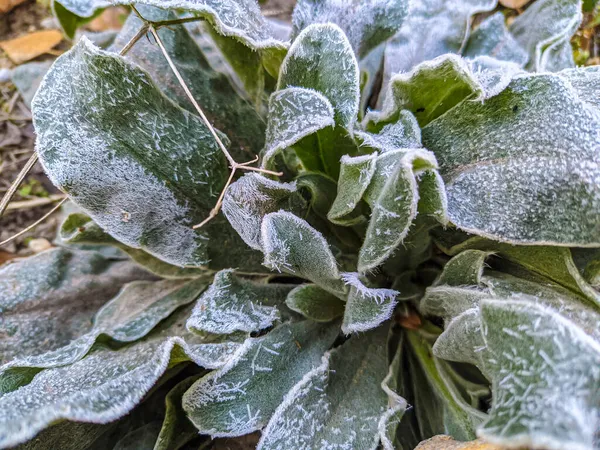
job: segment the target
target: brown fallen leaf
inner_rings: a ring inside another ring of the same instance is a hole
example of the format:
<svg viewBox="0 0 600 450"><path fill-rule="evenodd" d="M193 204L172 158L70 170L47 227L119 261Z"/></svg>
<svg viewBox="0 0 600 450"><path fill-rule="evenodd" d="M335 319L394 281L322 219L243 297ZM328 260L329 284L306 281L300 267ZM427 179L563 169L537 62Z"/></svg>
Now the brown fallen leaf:
<svg viewBox="0 0 600 450"><path fill-rule="evenodd" d="M11 10L15 7L22 3L23 3L27 0L0 0L0 13L5 13Z"/></svg>
<svg viewBox="0 0 600 450"><path fill-rule="evenodd" d="M499 3L503 6L513 9L519 9L523 7L532 0L499 0Z"/></svg>
<svg viewBox="0 0 600 450"><path fill-rule="evenodd" d="M127 12L123 7L111 7L106 9L102 14L90 22L87 26L88 29L92 31L98 32L116 29L121 29L123 24L123 17L126 16Z"/></svg>
<svg viewBox="0 0 600 450"><path fill-rule="evenodd" d="M10 260L17 258L19 256L16 254L7 252L0 250L0 265Z"/></svg>
<svg viewBox="0 0 600 450"><path fill-rule="evenodd" d="M449 436L443 435L438 435L422 442L414 450L503 450L503 447L488 443L487 443L480 439L468 442L464 442L456 441Z"/></svg>
<svg viewBox="0 0 600 450"><path fill-rule="evenodd" d="M15 64L19 64L28 61L48 52L54 47L62 41L63 37L61 32L57 30L46 30L42 31L38 31L10 40L0 41L0 47Z"/></svg>

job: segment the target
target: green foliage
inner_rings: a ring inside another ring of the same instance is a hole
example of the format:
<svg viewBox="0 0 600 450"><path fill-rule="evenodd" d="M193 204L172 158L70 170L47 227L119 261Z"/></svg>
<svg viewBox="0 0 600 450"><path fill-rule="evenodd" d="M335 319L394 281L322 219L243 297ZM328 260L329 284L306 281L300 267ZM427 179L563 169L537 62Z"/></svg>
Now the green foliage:
<svg viewBox="0 0 600 450"><path fill-rule="evenodd" d="M39 158L52 181L81 209L66 215L54 249L0 266L0 448L152 449L207 448L217 437L235 438L261 430L260 449L410 449L436 434L448 434L459 440L485 439L507 447L598 450L600 365L600 72L594 68L574 68L569 42L581 19L580 0L537 0L507 25L501 12L473 21L475 14L495 10L496 0L363 1L298 0L286 41L279 40L253 0L114 1L133 10L112 46L105 52L83 38L50 67L32 103ZM67 35L110 5L98 0L54 0L54 10ZM14 75L29 99L45 66L31 66Z"/></svg>

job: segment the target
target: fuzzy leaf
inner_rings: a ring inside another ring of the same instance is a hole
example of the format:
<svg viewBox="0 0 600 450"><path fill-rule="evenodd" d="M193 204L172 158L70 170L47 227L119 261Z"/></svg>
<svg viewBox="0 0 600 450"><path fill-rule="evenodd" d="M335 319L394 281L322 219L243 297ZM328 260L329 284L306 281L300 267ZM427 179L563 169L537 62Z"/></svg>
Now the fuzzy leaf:
<svg viewBox="0 0 600 450"><path fill-rule="evenodd" d="M304 317L317 322L329 322L343 315L344 311L344 304L340 299L315 285L311 284L296 286L288 295L285 302L288 308L303 315Z"/></svg>
<svg viewBox="0 0 600 450"><path fill-rule="evenodd" d="M337 195L326 217L334 223L347 224L348 217L356 208L368 186L375 171L377 152L369 155L355 157L343 156L341 160L341 165L339 178L337 188Z"/></svg>
<svg viewBox="0 0 600 450"><path fill-rule="evenodd" d="M115 351L100 345L85 358L68 366L44 370L36 375L31 382L15 391L0 396L0 447L11 446L31 438L45 427L60 420L100 423L107 423L122 417L137 405L168 368L182 361L192 360L199 365L212 368L222 366L239 345L231 343L217 344L205 344L190 334L177 335L182 329L182 321L176 321L168 327L144 340Z"/></svg>
<svg viewBox="0 0 600 450"><path fill-rule="evenodd" d="M60 187L100 225L119 241L134 248L140 248L171 264L182 266L196 266L208 263L206 230L194 231L190 227L207 217L224 183L227 172L226 161L206 127L199 119L178 107L160 93L146 73L117 56L97 49L83 38L73 49L59 58L45 78L33 103L33 114L38 135L37 150L50 179Z"/></svg>
<svg viewBox="0 0 600 450"><path fill-rule="evenodd" d="M220 271L216 274L212 285L198 300L191 315L186 324L188 330L198 333L221 334L229 334L239 331L250 333L270 327L273 323L282 318L279 309L285 302L286 296L291 289L292 285L270 284L260 284L235 276L232 269Z"/></svg>
<svg viewBox="0 0 600 450"><path fill-rule="evenodd" d="M340 277L337 263L323 235L312 227L304 220L288 212L282 211L266 215L263 220L261 228L261 233L266 266L279 272L286 272L310 280L322 288L338 296L344 297L344 287Z"/></svg>
<svg viewBox="0 0 600 450"><path fill-rule="evenodd" d="M581 0L542 0L532 4L524 13L515 18L510 27L510 31L521 45L529 54L528 69L541 72L546 71L557 71L575 65L569 43L570 40L582 21ZM568 58L558 57L561 53L556 50L570 49Z"/></svg>
<svg viewBox="0 0 600 450"><path fill-rule="evenodd" d="M237 39L251 49L266 52L284 51L286 47L285 43L278 41L272 37L268 23L264 19L256 2L252 0L139 0L132 1L127 0L56 0L55 4L62 6L66 11L64 16L58 18L64 20L72 20L72 16L79 18L89 18L95 15L100 10L116 4L127 5L132 4L154 6L164 9L172 9L183 10L196 16L201 17L211 23L219 34Z"/></svg>
<svg viewBox="0 0 600 450"><path fill-rule="evenodd" d="M130 263L123 261L112 261L95 252L55 248L26 259L13 261L0 266L0 351L0 365L18 357L27 357L54 350L63 346L87 332L92 318L98 309L119 291L125 283L138 279L149 279L148 274Z"/></svg>
<svg viewBox="0 0 600 450"><path fill-rule="evenodd" d="M414 385L414 407L424 436L443 433L451 434L462 440L470 440L475 438L475 428L486 418L484 414L472 407L461 397L449 374L452 370L447 364L433 356L431 347L426 340L415 332L407 332L408 344L411 350L410 369L412 381Z"/></svg>
<svg viewBox="0 0 600 450"><path fill-rule="evenodd" d="M500 12L498 12L482 21L478 28L472 33L463 52L463 56L471 58L483 55L506 61L511 61L522 67L528 62L529 56L506 28L504 15Z"/></svg>
<svg viewBox="0 0 600 450"><path fill-rule="evenodd" d="M394 73L409 72L417 64L447 53L458 53L465 44L468 38L471 17L478 12L489 11L496 7L496 0L427 0L411 4L411 11L400 30L388 44L386 48L384 74L384 87Z"/></svg>
<svg viewBox="0 0 600 450"><path fill-rule="evenodd" d="M400 245L408 233L410 227L416 217L419 197L418 190L418 185L415 173L427 169L435 169L437 164L433 155L425 150L398 151L385 153L377 162L376 172L379 167L386 171L392 165L393 170L385 182L372 205L372 213L364 241L359 254L358 270L363 272L379 265ZM374 177L370 187L371 192L367 194L374 199L377 187L373 187L378 180ZM389 166L382 161L393 161Z"/></svg>
<svg viewBox="0 0 600 450"><path fill-rule="evenodd" d="M481 277L483 273L485 260L491 253L478 250L465 250L454 257L445 265L442 273L435 283L435 285L462 286L477 286L481 281Z"/></svg>
<svg viewBox="0 0 600 450"><path fill-rule="evenodd" d="M368 113L364 120L364 126L367 131L356 131L356 136L361 142L361 146L365 146L370 147L384 153L402 148L421 148L421 131L418 123L414 115L409 110L396 110L391 116L379 111L373 111Z"/></svg>
<svg viewBox="0 0 600 450"><path fill-rule="evenodd" d="M581 100L565 78L551 74L519 76L500 94L484 102L463 102L423 128L423 144L434 153L440 164L440 171L446 182L449 218L457 227L472 233L507 242L585 246L597 246L600 242L598 206L600 202L599 192L600 168L598 156L600 141L600 111Z"/></svg>
<svg viewBox="0 0 600 450"><path fill-rule="evenodd" d="M280 90L291 87L298 87L316 90L327 98L333 106L336 125L350 130L357 117L360 93L359 88L359 72L358 65L350 44L344 32L337 26L333 24L315 24L307 27L299 34L290 48L281 68L277 89Z"/></svg>
<svg viewBox="0 0 600 450"><path fill-rule="evenodd" d="M69 244L85 244L113 246L123 251L132 258L132 260L146 269L150 272L161 277L172 279L197 277L207 273L207 271L202 269L188 268L182 268L167 263L157 258L142 250L133 248L123 244L113 238L101 228L91 219L87 215L80 213L73 213L68 216L62 224L59 232L62 242Z"/></svg>
<svg viewBox="0 0 600 450"><path fill-rule="evenodd" d="M338 330L336 325L323 325L305 321L281 325L263 337L248 339L235 355L223 368L209 374L197 381L183 397L183 406L190 419L202 434L209 434L213 436L240 436L262 428L267 422L280 403L282 398L305 374L318 365L322 356L336 338Z"/></svg>
<svg viewBox="0 0 600 450"><path fill-rule="evenodd" d="M489 419L478 431L480 436L499 444L542 447L550 449L583 449L594 448L599 424L598 411L599 400L597 387L600 382L600 345L584 333L570 321L543 307L517 301L486 300L481 304L481 313L487 358L486 363L493 377L494 395Z"/></svg>
<svg viewBox="0 0 600 450"><path fill-rule="evenodd" d="M325 354L320 365L309 372L286 395L263 432L257 450L297 448L350 449L374 450L379 446L381 426L388 416L401 415L407 403L392 391L389 396L381 387L388 373L389 361L387 357L387 327L382 327L363 335L352 337L341 346Z"/></svg>
<svg viewBox="0 0 600 450"><path fill-rule="evenodd" d="M271 95L269 102L269 118L266 137L265 151L263 155L263 167L269 167L276 154L297 143L303 138L321 129L334 125L334 110L329 100L319 93L310 89L298 88L289 88L278 91ZM311 161L316 156L309 154L304 156L303 161L309 168L314 166L319 167L321 161Z"/></svg>
<svg viewBox="0 0 600 450"><path fill-rule="evenodd" d="M296 191L296 183L282 183L274 181L255 173L250 173L240 178L228 188L223 201L223 211L231 225L235 229L246 244L257 250L262 250L260 231L261 221L265 215L283 209L290 211L301 211L304 207L304 200Z"/></svg>
<svg viewBox="0 0 600 450"><path fill-rule="evenodd" d="M342 3L331 0L301 0L296 3L292 19L294 36L308 26L317 23L333 23L337 25L344 31L358 56L362 58L374 48L394 35L401 25L408 13L409 5L408 0L378 0L361 3L352 2Z"/></svg>
<svg viewBox="0 0 600 450"><path fill-rule="evenodd" d="M229 81L226 75L213 69L194 39L182 24L160 28L158 32L169 55L189 88L191 93L211 122L228 136L232 143L230 150L235 159L241 162L253 159L264 146L264 128L263 120L248 101L240 96ZM140 39L127 53L125 57L149 72L161 91L183 108L188 110L193 114L198 114L174 74L159 47L148 39ZM142 26L142 21L134 14L130 14L111 49L116 52L121 50L134 36ZM138 9L145 18L155 21L172 20L177 18L176 13L139 4Z"/></svg>
<svg viewBox="0 0 600 450"><path fill-rule="evenodd" d="M166 318L179 307L195 300L207 284L203 279L188 282L165 280L156 282L141 281L127 284L119 294L99 309L94 318L94 323L89 331L62 347L42 354L25 357L19 357L0 367L0 392L8 390L18 382L21 373L32 373L24 368L36 369L36 372L42 369L64 366L75 363L86 355L101 335L119 342L133 342L147 335L158 323Z"/></svg>
<svg viewBox="0 0 600 450"><path fill-rule="evenodd" d="M375 288L371 288L365 285L359 278L359 274L353 273L345 273L343 276L344 281L350 288L343 319L342 330L345 334L349 334L368 330L376 327L391 317L397 302L396 298L399 292L391 289Z"/></svg>

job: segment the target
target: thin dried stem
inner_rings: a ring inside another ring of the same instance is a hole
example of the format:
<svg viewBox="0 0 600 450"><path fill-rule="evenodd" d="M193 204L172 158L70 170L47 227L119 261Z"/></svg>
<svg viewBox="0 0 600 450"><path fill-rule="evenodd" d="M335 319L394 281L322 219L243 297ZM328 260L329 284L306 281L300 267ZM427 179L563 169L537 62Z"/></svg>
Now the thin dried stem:
<svg viewBox="0 0 600 450"><path fill-rule="evenodd" d="M12 202L8 204L6 211L9 211L23 209L31 209L36 207L48 205L57 202L67 197L64 195L51 195L47 197L36 198L29 200Z"/></svg>
<svg viewBox="0 0 600 450"><path fill-rule="evenodd" d="M36 163L38 159L37 153L33 153L19 174L5 194L0 202L0 218L3 215L10 201L14 195L18 188L25 178L30 171Z"/></svg>
<svg viewBox="0 0 600 450"><path fill-rule="evenodd" d="M130 40L119 52L119 56L124 56L135 44L139 39L147 33L148 29L148 25L145 21L142 26L138 31Z"/></svg>
<svg viewBox="0 0 600 450"><path fill-rule="evenodd" d="M258 158L252 161L244 163L239 163L235 161L221 140L217 132L200 106L193 96L187 84L168 53L161 38L158 33L155 25L145 19L133 5L132 7L135 14L148 25L148 29L154 38L174 74L189 100L209 130L216 142L218 146L228 161L231 169L231 172L228 181L224 187L215 206L211 211L206 219L192 228L196 229L200 228L217 215L220 209L226 191L232 181L236 170L244 170L253 171L281 177L282 173L260 168L253 167L248 165L257 162Z"/></svg>
<svg viewBox="0 0 600 450"><path fill-rule="evenodd" d="M5 240L0 243L0 247L10 242L26 233L36 227L43 222L60 208L67 200L67 198L62 199L56 206L42 217L35 222L16 234Z"/></svg>

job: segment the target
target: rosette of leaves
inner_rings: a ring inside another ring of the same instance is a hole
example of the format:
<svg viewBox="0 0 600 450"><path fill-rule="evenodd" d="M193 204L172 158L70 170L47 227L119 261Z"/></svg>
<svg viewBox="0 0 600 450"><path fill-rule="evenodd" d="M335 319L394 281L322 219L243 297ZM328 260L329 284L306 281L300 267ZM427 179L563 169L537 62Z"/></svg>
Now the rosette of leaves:
<svg viewBox="0 0 600 450"><path fill-rule="evenodd" d="M488 14L472 28L474 15L496 9L496 1L368 1L298 0L287 42L278 40L253 0L117 1L133 10L111 49L101 50L83 38L50 67L32 103L39 157L50 178L79 209L64 219L54 250L0 267L0 448L208 449L258 431L258 449L409 449L440 433L465 442L479 438L509 448L598 449L600 420L600 252L600 73L594 68L574 68L568 42L581 18L579 1L537 0L507 28L502 13ZM104 1L54 0L56 15L68 34L108 6ZM258 166L244 163L259 154Z"/></svg>

